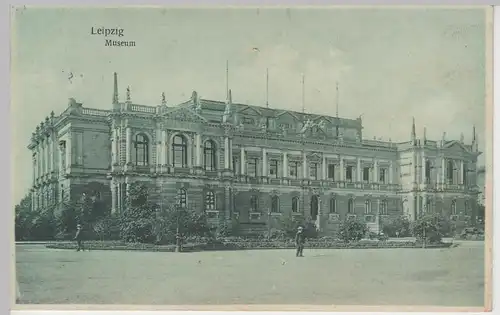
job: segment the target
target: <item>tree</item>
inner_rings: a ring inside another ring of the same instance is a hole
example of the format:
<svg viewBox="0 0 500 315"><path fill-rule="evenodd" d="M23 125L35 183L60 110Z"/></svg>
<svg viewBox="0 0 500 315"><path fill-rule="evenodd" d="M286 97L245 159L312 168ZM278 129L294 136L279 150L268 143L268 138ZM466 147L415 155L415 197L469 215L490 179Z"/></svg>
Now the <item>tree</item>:
<svg viewBox="0 0 500 315"><path fill-rule="evenodd" d="M184 237L189 236L206 236L210 235L210 229L207 223L207 219L205 213L200 213L192 210L180 208L173 201L168 207L158 210L153 230L155 235L156 242L162 242L171 243L175 242L175 237L177 233L177 229L179 226L179 231ZM221 233L227 233L220 230Z"/></svg>
<svg viewBox="0 0 500 315"><path fill-rule="evenodd" d="M346 219L340 224L339 233L339 238L345 242L355 241L359 241L365 236L368 231L367 224L361 221L350 219Z"/></svg>
<svg viewBox="0 0 500 315"><path fill-rule="evenodd" d="M148 190L143 184L134 184L129 185L129 191L126 203L127 206L124 212L119 216L120 236L124 241L139 242L150 242L154 241L154 232L153 227L155 226L157 206L154 204L148 201Z"/></svg>
<svg viewBox="0 0 500 315"><path fill-rule="evenodd" d="M430 243L437 243L441 242L443 236L448 234L450 232L451 228L450 222L443 215L436 213L431 214L427 214L420 217L415 220L412 225L411 228L413 236L417 238L418 241L424 241Z"/></svg>
<svg viewBox="0 0 500 315"><path fill-rule="evenodd" d="M31 227L33 219L33 214L31 207L32 206L31 199L31 193L29 193L21 200L19 204L15 206L15 238L17 241L29 239Z"/></svg>
<svg viewBox="0 0 500 315"><path fill-rule="evenodd" d="M391 218L383 221L382 224L382 230L384 234L390 237L394 237L397 236L402 237L409 236L410 234L410 222L407 217L403 216L399 216L397 217Z"/></svg>

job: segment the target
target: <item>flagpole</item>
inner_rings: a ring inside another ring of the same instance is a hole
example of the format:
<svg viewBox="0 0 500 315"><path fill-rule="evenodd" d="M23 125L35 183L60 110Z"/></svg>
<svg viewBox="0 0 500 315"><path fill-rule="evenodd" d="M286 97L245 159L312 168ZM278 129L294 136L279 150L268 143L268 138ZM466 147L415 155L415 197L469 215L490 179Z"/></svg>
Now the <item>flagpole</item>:
<svg viewBox="0 0 500 315"><path fill-rule="evenodd" d="M226 61L226 99L228 99L229 95L229 63L227 59Z"/></svg>
<svg viewBox="0 0 500 315"><path fill-rule="evenodd" d="M266 72L266 107L269 108L269 72L267 67Z"/></svg>
<svg viewBox="0 0 500 315"><path fill-rule="evenodd" d="M340 124L339 117L339 85L337 81L336 84L336 116L337 120L336 125L336 136L339 137L339 122Z"/></svg>

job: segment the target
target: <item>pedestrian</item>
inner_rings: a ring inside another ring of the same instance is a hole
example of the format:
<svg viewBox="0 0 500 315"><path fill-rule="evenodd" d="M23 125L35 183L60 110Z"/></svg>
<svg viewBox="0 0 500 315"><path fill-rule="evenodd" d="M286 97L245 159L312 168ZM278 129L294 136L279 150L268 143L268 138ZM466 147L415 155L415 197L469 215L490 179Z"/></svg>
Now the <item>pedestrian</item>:
<svg viewBox="0 0 500 315"><path fill-rule="evenodd" d="M303 227L301 226L299 226L295 237L296 251L296 257L303 257L303 251L305 239L305 236L303 232Z"/></svg>
<svg viewBox="0 0 500 315"><path fill-rule="evenodd" d="M80 250L84 251L83 238L83 234L82 229L80 224L77 224L77 230L76 234L74 238L77 242L77 251L81 251Z"/></svg>
<svg viewBox="0 0 500 315"><path fill-rule="evenodd" d="M19 303L21 299L21 294L18 280L16 278L16 303Z"/></svg>

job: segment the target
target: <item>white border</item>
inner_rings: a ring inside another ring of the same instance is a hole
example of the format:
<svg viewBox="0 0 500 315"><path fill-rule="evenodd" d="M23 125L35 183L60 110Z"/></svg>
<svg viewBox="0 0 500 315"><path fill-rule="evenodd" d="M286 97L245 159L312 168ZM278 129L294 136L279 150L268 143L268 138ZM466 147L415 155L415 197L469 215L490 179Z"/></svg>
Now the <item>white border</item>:
<svg viewBox="0 0 500 315"><path fill-rule="evenodd" d="M0 119L5 120L0 124L4 130L0 134L4 148L9 148L11 141L11 128L17 128L9 123L10 113L9 109L10 99L10 75L9 71L10 41L9 9L6 5L2 7L0 19L4 31L0 33L3 41L2 50L4 54L0 62L1 73L4 77L4 81L0 88L4 90L0 94L1 101L0 112ZM8 278L10 278L11 260L13 256L11 249L11 238L9 225L13 224L11 213L12 206L10 182L6 182L4 187L0 191L0 200L5 203L1 211L4 227L0 231L4 234L0 238L0 244L2 251L2 262ZM359 1L354 0L348 1L302 0L288 1L282 0L278 1L262 0L243 0L246 5L284 5L305 4L309 5L330 4L390 4L409 4L408 2L398 1ZM147 4L180 5L221 5L236 4L238 1L222 0L195 0L187 1L177 0L167 1L151 1ZM494 29L495 33L494 50L494 74L498 73L500 54L500 44L499 40L500 28L500 8L495 8L494 17ZM141 0L117 1L110 0L105 2L101 0L62 1L50 1L50 4L64 4L72 5L80 3L98 5L141 4ZM2 309L10 310L10 279L6 279L1 287L0 294ZM4 154L0 156L0 167L5 175L0 178L6 181L11 178L9 161L12 156ZM57 313L66 314L86 313L86 311L12 311L13 314L25 315L32 314L53 314ZM464 1L456 1L446 3L450 4L487 4L492 2L482 0ZM497 156L498 147L495 140L499 137L499 128L494 124L494 138L493 157ZM497 206L496 197L500 192L498 188L493 185L493 210ZM10 4L20 5L25 4L41 4L41 1L14 1ZM436 0L413 1L414 4L436 4ZM495 309L498 294L493 285L493 309ZM121 311L120 314L145 313L145 311ZM498 215L493 217L494 226L500 226ZM498 233L493 233L493 248L497 249L496 237ZM500 174L498 168L493 168L494 178L498 178ZM113 311L93 311L97 314L111 314ZM494 83L494 91L500 92L500 84ZM497 101L494 99L494 117L496 118ZM497 280L497 270L493 269L493 278ZM494 261L497 256L497 250L493 250ZM160 311L164 314L171 314L176 312ZM208 314L218 312L203 312ZM415 313L419 314L433 314L431 313ZM438 4L445 4L443 0ZM258 312L268 314L272 312ZM48 0L44 4L49 4Z"/></svg>

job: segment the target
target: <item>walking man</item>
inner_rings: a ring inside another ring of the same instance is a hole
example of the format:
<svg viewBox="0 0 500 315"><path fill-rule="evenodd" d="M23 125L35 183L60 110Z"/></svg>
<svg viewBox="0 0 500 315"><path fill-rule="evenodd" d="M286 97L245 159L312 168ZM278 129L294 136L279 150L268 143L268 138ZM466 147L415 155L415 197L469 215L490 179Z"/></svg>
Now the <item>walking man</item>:
<svg viewBox="0 0 500 315"><path fill-rule="evenodd" d="M303 251L305 239L305 236L303 232L303 227L301 226L299 227L295 237L296 251L296 257L303 257Z"/></svg>
<svg viewBox="0 0 500 315"><path fill-rule="evenodd" d="M80 250L84 251L83 240L83 235L82 231L81 226L80 224L77 224L77 230L76 234L74 238L77 242L77 251L81 251Z"/></svg>

